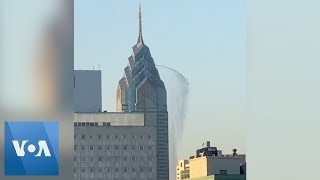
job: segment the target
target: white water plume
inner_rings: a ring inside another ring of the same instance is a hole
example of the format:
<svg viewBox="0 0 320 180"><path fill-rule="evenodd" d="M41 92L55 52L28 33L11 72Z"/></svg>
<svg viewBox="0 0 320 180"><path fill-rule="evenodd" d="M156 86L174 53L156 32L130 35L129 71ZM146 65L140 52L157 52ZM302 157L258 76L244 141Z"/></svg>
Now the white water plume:
<svg viewBox="0 0 320 180"><path fill-rule="evenodd" d="M182 139L184 127L184 122L186 118L188 103L189 83L187 78L182 74L176 70L172 68L165 66L161 65L157 65L159 68L159 72L163 81L164 81L167 93L168 118L169 130L169 159L170 179L176 179L176 171L175 171L178 159L178 148L180 145Z"/></svg>

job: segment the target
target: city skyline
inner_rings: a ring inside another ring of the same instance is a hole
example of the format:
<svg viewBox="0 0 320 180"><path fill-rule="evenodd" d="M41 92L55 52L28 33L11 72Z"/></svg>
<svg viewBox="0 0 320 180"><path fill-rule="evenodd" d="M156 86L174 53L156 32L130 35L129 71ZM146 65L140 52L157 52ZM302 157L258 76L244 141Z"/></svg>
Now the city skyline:
<svg viewBox="0 0 320 180"><path fill-rule="evenodd" d="M242 113L244 86L244 35L241 30L245 25L233 20L243 20L242 16L235 18L243 11L242 6L215 2L210 5L220 5L220 7L214 7L221 10L217 12L218 17L213 17L205 19L204 13L211 14L208 9L201 14L204 19L200 20L197 24L201 23L204 27L200 26L198 30L205 32L209 31L212 27L211 23L222 23L220 28L215 27L217 35L208 36L206 40L199 34L202 38L190 37L190 43L186 44L180 41L180 46L175 46L179 43L173 40L185 37L175 33L179 28L173 25L169 27L168 24L173 22L165 22L165 14L163 20L156 11L152 16L153 8L158 4L152 5L145 2L141 2L143 6L144 39L147 43L151 50L156 63L177 69L189 79L191 87L189 97L189 110L185 123L184 134L181 140L182 149L188 149L179 154L179 158L183 158L190 153L192 149L199 147L203 141L209 140L221 148L225 153L229 152L233 148L239 149L239 152L245 152L244 143L245 136L243 111ZM136 41L137 27L137 8L139 3L134 2L126 4L116 3L93 2L89 4L81 1L75 3L75 16L80 15L75 20L75 69L92 69L93 65L97 70L100 65L102 71L103 97L103 108L109 111L115 111L115 94L117 78L122 76L122 70L128 55L130 46ZM193 67L197 70L198 59L193 62L189 62L201 48L206 51L199 55L204 61L203 69L208 68L208 63L214 71L209 71L207 76L200 72L197 76L187 70ZM232 47L231 45L227 54L225 50L218 51L230 42L235 42ZM184 49L193 49L195 52L190 51L190 57L181 54ZM156 33L160 36L168 38L169 43L159 47L163 43L163 38L158 39ZM202 47L201 44L208 45L208 39L216 39L217 44L213 43L209 46ZM212 84L207 82L207 88L203 78L208 76L213 79ZM203 129L200 131L193 128L196 123L202 122L200 125ZM156 18L160 24L169 23L162 27L153 21L152 18ZM199 93L199 87L206 87L205 91L210 91L205 93ZM215 53L210 56L204 56L212 48ZM238 14L234 13L229 15L227 13L235 8ZM222 62L214 59L210 61L211 57L220 57ZM211 129L201 124L213 124ZM162 75L164 69L159 69L161 77L168 78ZM187 25L189 24L180 24L184 27L195 28ZM219 36L227 36L229 35L231 39L218 37ZM189 9L192 7L186 5L182 8ZM224 126L229 132L224 132L224 128L218 126ZM116 9L121 7L126 9L126 11ZM233 26L239 28L235 30L229 28ZM196 21L197 17L193 17L192 22ZM231 41L232 35L237 40ZM234 62L234 66L230 66L230 62ZM172 14L173 8L168 7ZM175 54L172 50L172 48L177 50ZM108 12L112 6L113 11ZM205 27L211 27L208 29L201 29ZM162 29L166 34L160 33ZM209 92L214 92L217 94L209 94ZM88 13L95 10L94 14ZM84 19L80 16L87 15ZM127 12L120 15L119 12ZM186 17L180 21L186 21ZM89 21L91 17L95 21ZM181 59L177 57L177 55L181 55ZM195 132L198 136L192 136ZM152 28L155 24L157 29ZM163 8L165 4L159 5ZM229 20L224 23L220 21ZM183 60L184 64L179 65ZM218 77L225 77L219 80ZM81 18L81 22L76 20ZM212 107L207 107L210 103ZM114 25L109 28L108 25ZM206 94L210 96L203 97ZM197 119L195 122L191 119ZM231 72L231 69L236 71ZM217 128L213 125L218 125ZM117 68L121 66L120 70ZM174 58L177 62L173 61ZM164 81L166 85L166 79Z"/></svg>

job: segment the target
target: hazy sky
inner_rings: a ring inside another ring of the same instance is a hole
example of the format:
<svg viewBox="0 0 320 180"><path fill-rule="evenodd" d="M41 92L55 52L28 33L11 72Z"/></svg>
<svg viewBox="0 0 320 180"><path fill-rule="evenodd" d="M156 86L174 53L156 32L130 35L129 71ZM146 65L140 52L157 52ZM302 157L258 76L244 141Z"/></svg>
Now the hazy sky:
<svg viewBox="0 0 320 180"><path fill-rule="evenodd" d="M209 140L226 153L230 153L232 148L238 148L241 153L245 151L245 121L243 112L245 87L245 25L244 2L231 0L223 1L166 1L140 1L142 6L143 36L145 42L149 47L156 64L166 65L175 69L182 73L190 81L189 106L182 143L180 158L185 158L194 153L195 149L201 146L203 141ZM91 69L101 67L103 86L103 107L109 111L115 111L115 97L118 80L122 77L124 69L128 62L127 58L131 55L131 47L135 44L138 37L138 11L139 1L98 1L76 0L75 5L75 69Z"/></svg>

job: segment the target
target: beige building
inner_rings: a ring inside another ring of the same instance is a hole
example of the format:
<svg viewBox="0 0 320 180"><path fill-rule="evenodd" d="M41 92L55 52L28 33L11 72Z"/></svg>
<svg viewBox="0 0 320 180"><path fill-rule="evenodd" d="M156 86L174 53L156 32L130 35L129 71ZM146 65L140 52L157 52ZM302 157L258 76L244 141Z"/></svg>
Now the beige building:
<svg viewBox="0 0 320 180"><path fill-rule="evenodd" d="M210 147L210 142L204 143L202 148L197 150L196 155L192 156L187 160L180 160L178 163L176 177L177 180L188 179L232 179L233 180L240 179L238 180L245 179L245 171L243 171L243 165L245 165L245 155L239 155L236 153L236 149L234 149L232 154L228 155L223 155L222 152L215 147Z"/></svg>
<svg viewBox="0 0 320 180"><path fill-rule="evenodd" d="M224 174L222 175L231 174L240 174L240 158L236 157L228 156L214 157L216 156L203 156L201 157L197 157L189 160L190 176L190 178L197 177L207 176L217 174Z"/></svg>
<svg viewBox="0 0 320 180"><path fill-rule="evenodd" d="M176 172L177 170L176 176L177 178L175 179L179 180L182 179L186 179L190 177L189 174L190 174L189 169L190 171L189 166L189 161L187 160L180 160L177 167Z"/></svg>
<svg viewBox="0 0 320 180"><path fill-rule="evenodd" d="M246 180L246 176L242 174L238 175L214 175L202 177L194 178L187 179L190 180Z"/></svg>

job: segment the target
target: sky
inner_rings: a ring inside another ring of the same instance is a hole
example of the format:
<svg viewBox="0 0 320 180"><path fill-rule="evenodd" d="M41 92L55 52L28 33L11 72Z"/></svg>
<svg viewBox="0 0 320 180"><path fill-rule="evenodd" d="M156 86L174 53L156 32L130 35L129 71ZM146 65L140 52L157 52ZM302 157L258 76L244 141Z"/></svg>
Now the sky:
<svg viewBox="0 0 320 180"><path fill-rule="evenodd" d="M319 88L319 60L320 25L318 8L320 2L313 0L300 1L280 0L247 0L245 9L244 0L152 1L141 0L143 15L143 35L145 43L149 46L156 64L166 65L181 72L190 82L189 105L179 152L180 158L187 158L206 140L210 140L227 154L234 146L241 152L248 152L247 161L251 163L249 176L253 179L268 179L276 177L286 179L304 179L308 176L319 177L319 156L314 156L319 151ZM75 0L75 69L89 69L101 67L103 77L103 107L109 111L115 110L115 94L118 81L121 77L132 47L136 42L138 34L138 0L113 1L95 0ZM32 75L32 53L37 52L41 35L41 30L54 13L56 0L41 1L37 0L20 1L0 0L0 9L1 37L0 70L0 103L13 108L14 112L19 112L18 104L28 109L33 99L31 91L35 87L29 82ZM311 158L298 158L299 166L291 161L297 154L306 156ZM248 118L243 114L247 104ZM294 173L305 169L308 173ZM274 173L265 173L266 169Z"/></svg>
<svg viewBox="0 0 320 180"><path fill-rule="evenodd" d="M186 158L195 153L196 149L200 147L204 141L210 140L212 144L223 150L224 153L231 153L232 148L237 148L240 153L245 153L245 143L246 123L244 115L245 79L245 5L243 0L236 1L232 0L220 1L214 0L208 1L108 1L96 0L92 1L78 0L75 3L75 22L74 34L75 58L74 65L75 69L101 69L103 89L102 93L103 99L103 109L110 111L115 111L116 90L118 82L123 75L123 70L128 62L127 58L132 54L132 46L136 43L138 36L138 8L140 2L142 7L142 14L143 36L145 44L149 47L156 64L163 65L173 68L181 73L189 80L190 86L188 110L184 126L184 131L179 149L179 158Z"/></svg>

